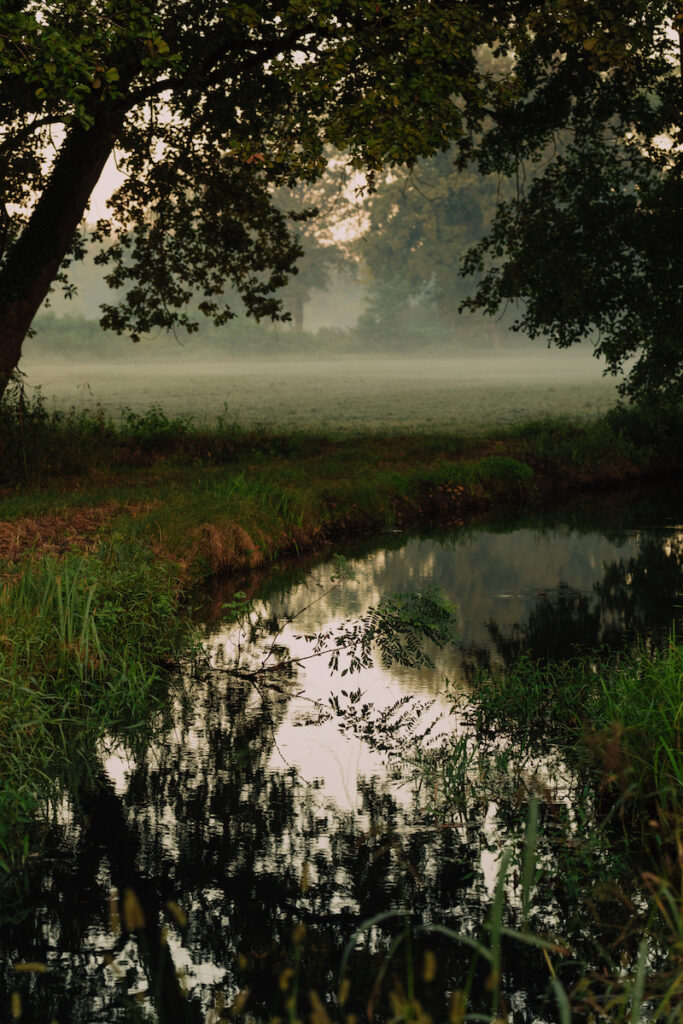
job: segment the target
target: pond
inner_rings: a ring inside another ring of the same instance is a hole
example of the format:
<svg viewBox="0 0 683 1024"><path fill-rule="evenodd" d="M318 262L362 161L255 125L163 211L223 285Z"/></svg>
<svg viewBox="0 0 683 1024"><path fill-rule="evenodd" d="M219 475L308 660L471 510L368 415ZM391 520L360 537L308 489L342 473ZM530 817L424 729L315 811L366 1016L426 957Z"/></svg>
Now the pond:
<svg viewBox="0 0 683 1024"><path fill-rule="evenodd" d="M558 1011L551 979L556 969L570 981L578 959L590 962L604 927L621 928L625 912L621 895L600 905L599 925L582 917L582 882L556 866L563 852L586 841L596 809L580 775L555 749L529 755L513 784L501 775L471 788L453 813L445 814L425 777L420 752L438 748L439 737L466 727L452 700L469 692L479 671L509 664L522 654L541 659L570 657L581 650L620 649L635 641L661 646L682 623L683 531L675 494L655 505L630 498L598 508L567 510L563 520L480 528L430 536L393 536L343 551L345 563L331 558L261 583L247 599L214 585L205 596L200 627L209 662L172 685L167 709L143 740L103 744L99 760L46 820L46 855L17 908L5 907L0 932L2 1020L78 1022L270 1020L325 1019L312 989L333 1018L396 1016L397 999L415 987L425 1014L446 1020L452 994L474 978L472 1012L489 1013L493 988L514 1022L557 1020ZM458 643L429 651L432 667L383 666L380 658L359 674L331 673L327 655L312 658L312 636L326 634L326 650L336 629L396 592L426 592L434 585L455 605ZM503 879L499 872L508 848L520 856L532 796L546 834L562 832L562 842L539 844L532 930L557 943L572 941L571 957L506 938L503 976L495 978L484 955L473 959L473 944L493 942L484 925L500 897L503 926L518 929L523 912L518 860ZM344 1007L339 1005L340 964L345 950L350 988ZM605 866L614 853L594 845L585 854ZM622 895L637 907L636 891Z"/></svg>

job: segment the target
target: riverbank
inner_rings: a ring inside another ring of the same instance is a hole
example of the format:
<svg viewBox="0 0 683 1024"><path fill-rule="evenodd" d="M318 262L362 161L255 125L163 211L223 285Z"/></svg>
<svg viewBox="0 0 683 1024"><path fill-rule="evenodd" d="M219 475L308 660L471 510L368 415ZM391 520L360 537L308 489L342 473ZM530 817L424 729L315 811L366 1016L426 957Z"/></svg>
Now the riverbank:
<svg viewBox="0 0 683 1024"><path fill-rule="evenodd" d="M56 414L16 393L2 406L2 474L0 526L0 569L3 579L3 644L0 648L0 672L7 697L2 719L4 808L3 820L17 822L0 840L7 865L30 845L22 833L44 779L54 777L56 761L69 762L64 737L76 728L89 736L89 744L119 723L132 727L162 675L192 646L192 631L183 609L192 588L213 575L264 571L279 560L330 546L344 538L420 527L458 528L492 514L511 514L561 504L568 496L672 477L683 470L676 416L650 423L644 413L620 412L590 423L535 422L489 438L439 433L403 435L244 432L225 422L210 434L154 408L118 423L84 413Z"/></svg>
<svg viewBox="0 0 683 1024"><path fill-rule="evenodd" d="M307 433L243 433L228 425L210 434L194 430L187 420L167 418L158 408L116 427L102 418L30 416L25 408L4 432L1 540L2 566L0 668L4 702L0 718L0 869L14 885L38 848L35 818L60 786L75 798L90 786L88 774L100 761L102 739L137 746L142 755L166 709L176 667L189 671L197 645L187 607L192 587L213 575L265 571L292 554L323 549L344 538L428 526L461 527L494 515L513 515L563 504L567 497L670 478L680 471L676 424L660 424L658 436L641 418L624 414L590 424L534 423L497 437L364 434L344 437ZM568 724L557 742L589 751L591 782L609 820L628 818L634 843L669 880L652 883L654 905L664 892L677 908L675 842L680 830L680 647L661 657L645 654L617 679L607 663L597 679L590 665L577 666L569 687L564 666L553 675L531 666L490 678L478 703L483 734L504 725L510 734L546 736L546 722ZM609 997L623 990L620 1005L627 1006L631 991L616 974ZM676 970L676 937L663 939ZM443 762L443 778L454 778L452 763ZM658 693L656 709L640 699ZM643 731L658 742L642 744ZM668 999L653 986L651 998ZM610 758L623 754L617 771ZM672 911L672 932L681 919Z"/></svg>
<svg viewBox="0 0 683 1024"><path fill-rule="evenodd" d="M656 419L641 411L621 410L593 422L550 421L534 422L488 437L432 432L407 435L366 431L347 435L313 432L245 432L225 421L209 433L195 428L188 418L170 418L156 406L144 414L131 413L120 423L86 413L48 413L40 402L26 403L20 395L0 409L0 558L13 563L30 552L60 555L77 550L87 553L111 535L140 545L159 559L174 562L186 583L214 574L245 570L349 536L424 525L457 526L486 514L559 504L571 495L680 476L683 472L683 453L680 448L683 413Z"/></svg>

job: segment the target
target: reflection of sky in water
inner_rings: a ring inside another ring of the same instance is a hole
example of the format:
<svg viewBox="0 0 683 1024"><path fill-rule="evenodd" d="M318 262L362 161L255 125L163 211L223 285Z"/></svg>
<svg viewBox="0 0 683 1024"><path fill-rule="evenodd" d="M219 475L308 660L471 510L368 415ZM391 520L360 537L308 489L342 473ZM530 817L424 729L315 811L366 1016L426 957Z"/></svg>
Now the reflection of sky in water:
<svg viewBox="0 0 683 1024"><path fill-rule="evenodd" d="M632 530L608 537L558 529L552 531L522 530L501 534L478 532L443 541L411 539L395 551L382 549L348 563L354 577L333 585L330 581L336 571L332 562L318 567L309 579L255 607L279 623L278 643L283 658L303 658L293 678L268 676L293 695L274 735L275 741L269 765L271 771L293 766L307 782L319 781L318 800L333 802L340 811L358 810L358 779L384 774L386 759L356 737L341 733L334 721L307 725L315 716L313 701L325 706L331 691L361 687L366 701L379 710L407 695L431 700L433 706L422 714L421 727L439 717L437 735L460 728L447 693L448 680L459 680L459 688L466 691L460 650L433 651L435 667L417 670L398 666L386 668L379 663L357 675L340 678L329 670L326 657L311 658L312 645L301 636L337 628L345 619L357 617L391 593L438 587L457 609L459 635L464 645L492 646L487 624L494 619L504 636L525 621L541 600L552 599L564 584L596 606L595 586L601 582L606 566L638 558L644 534ZM278 661L271 651L271 637L245 652L239 626L212 627L205 640L215 666L233 665L239 647L242 667L253 668ZM547 765L535 763L532 789L554 800L568 786L565 772L552 758ZM493 887L499 854L483 851L481 864L487 888ZM624 628L624 614L601 603L600 617L604 627ZM672 530L657 542L669 557L680 551L681 532ZM493 848L500 847L495 814L488 808L484 831ZM407 813L412 800L407 786L394 794ZM408 735L402 753L409 755L411 739Z"/></svg>
<svg viewBox="0 0 683 1024"><path fill-rule="evenodd" d="M491 649L490 621L496 622L504 636L524 624L543 599L553 600L565 586L586 599L591 608L599 608L604 631L621 630L625 624L625 611L600 600L594 589L603 580L605 566L624 564L638 556L644 534L632 530L608 538L598 534L580 534L564 528L551 531L519 530L508 533L475 532L449 540L411 539L396 550L380 550L350 562L356 578L329 589L332 564L319 567L310 579L279 596L269 597L268 608L278 619L302 609L293 628L285 627L281 640L297 655L310 653L305 644L294 639L292 634L318 632L347 617L359 616L387 595L436 586L456 607L458 632L464 647L479 646ZM364 674L363 686L375 699L383 693L437 694L443 691L445 678L461 677L458 652L451 651L433 653L437 669L418 672L395 665L390 673L379 670ZM332 683L321 666L306 673L306 690L320 696ZM671 560L679 556L683 534L673 528L656 541ZM231 656L230 632L218 628L208 636L213 652L225 649L226 664ZM668 608L666 629L672 619Z"/></svg>
<svg viewBox="0 0 683 1024"><path fill-rule="evenodd" d="M444 712L442 729L460 728L444 694L446 677L460 677L462 666L457 650L438 653L436 668L419 671L378 666L357 676L331 677L325 659L307 659L291 678L276 672L266 680L285 692L262 688L266 703L252 685L229 674L235 646L235 626L207 627L205 640L216 669L200 678L186 677L176 696L170 719L141 760L124 745L102 744L103 767L113 786L113 813L121 813L122 849L134 863L140 882L130 881L117 864L118 847L108 847L102 830L97 850L83 853L93 825L81 815L71 822L65 804L58 815L66 827L62 885L82 858L96 864L89 904L79 893L71 911L47 877L42 892L50 911L39 909L33 935L3 940L11 961L18 959L44 959L67 990L79 990L84 1011L77 1020L110 1020L111 1002L122 985L130 996L152 988L150 968L135 939L117 940L103 925L112 885L148 885L162 912L168 897L183 905L193 923L186 939L168 922L167 944L173 963L207 1015L218 990L231 999L243 983L235 964L241 953L252 948L269 963L269 929L284 949L293 919L310 917L322 931L329 927L333 954L324 971L337 969L339 950L361 917L403 902L401 859L405 850L424 881L409 890L418 914L473 934L493 891L502 850L510 841L509 823L502 819L507 779L480 805L469 805L449 823L435 823L423 814L430 794L387 780L384 758L355 736L341 735L334 722L306 724L333 689L362 687L367 701L382 709L405 695L434 700L434 713ZM310 654L310 646L294 634L313 633L360 614L389 594L436 584L457 607L460 634L465 645L491 643L487 622L494 617L503 634L524 623L542 600L562 583L584 596L611 622L626 621L641 609L613 582L607 599L595 592L610 566L618 565L624 580L647 579L650 563L639 563L647 535L628 533L612 536L521 530L508 534L476 533L453 540L410 540L398 550L381 550L351 562L357 577L328 592L332 565L319 566L310 580L268 600L264 610L281 620L308 605L293 625L285 623L277 642L294 657ZM571 830L581 828L571 806L574 780L557 760L534 758L519 775L519 791L538 793L549 809L566 806ZM681 534L673 531L656 535L651 556L681 562ZM563 923L554 897L546 894L545 926ZM379 876L371 876L374 855L385 844ZM522 970L514 997L521 1006L526 975ZM673 616L672 601L657 612L663 624ZM258 651L251 649L243 664L259 663ZM507 892L512 907L519 901L512 881ZM143 995L143 1014L153 1014L149 995ZM310 879L310 890L300 889L305 869ZM444 880L452 872L461 880L454 887ZM68 914L77 915L76 937ZM400 752L410 752L407 736ZM523 795L518 816L525 817ZM107 952L115 959L104 967Z"/></svg>
<svg viewBox="0 0 683 1024"><path fill-rule="evenodd" d="M303 658L294 680L283 679L281 685L295 693L277 730L270 766L274 770L293 765L306 781L320 780L319 798L333 801L339 810L356 810L358 802L357 780L385 772L385 759L356 738L341 733L333 721L322 724L301 724L311 716L311 700L324 704L332 690L362 688L365 700L380 710L406 695L427 698L434 702L420 724L439 716L442 724L436 734L459 728L447 692L448 680L458 680L461 691L467 689L459 650L433 651L435 667L417 670L398 666L386 668L380 664L342 681L326 667L327 658L310 659L312 645L300 636L337 628L347 618L357 617L391 593L437 586L455 606L462 645L492 646L487 624L494 619L504 636L525 621L541 600L552 599L565 585L599 609L603 627L620 631L627 625L624 613L599 601L594 592L608 566L638 559L644 535L636 530L610 536L581 534L568 529L545 531L525 529L501 534L478 532L448 540L411 539L397 550L380 550L348 563L354 577L332 586L333 563L319 566L309 579L280 595L271 595L262 610L281 624L277 640L290 658ZM552 757L546 764L537 761L526 771L530 790L553 802L569 789L566 771ZM486 887L492 893L502 846L493 802L486 811L483 832L492 849L482 849L480 863ZM232 625L212 629L205 639L214 664L226 666L234 662L239 628ZM655 541L668 557L680 556L682 532L672 527ZM259 651L252 647L246 660L247 668L274 662L267 639ZM409 789L398 790L397 798L407 812L411 801ZM673 618L673 608L669 608L668 625ZM403 752L409 753L409 736Z"/></svg>

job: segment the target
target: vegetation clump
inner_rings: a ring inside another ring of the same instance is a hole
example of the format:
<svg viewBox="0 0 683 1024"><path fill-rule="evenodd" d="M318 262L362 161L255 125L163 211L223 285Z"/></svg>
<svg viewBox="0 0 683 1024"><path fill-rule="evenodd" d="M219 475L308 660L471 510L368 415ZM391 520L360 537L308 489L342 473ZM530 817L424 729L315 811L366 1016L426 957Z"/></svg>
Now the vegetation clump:
<svg viewBox="0 0 683 1024"><path fill-rule="evenodd" d="M473 773L480 779L506 777L513 788L534 756L550 752L572 765L589 787L608 824L625 838L643 869L663 868L668 876L675 876L683 829L683 748L680 737L683 724L683 647L673 639L666 650L631 649L619 655L591 654L569 661L536 661L524 655L506 667L476 674L471 690L452 699L463 726L427 766L430 773L438 763L442 812L452 811L463 794L471 788Z"/></svg>
<svg viewBox="0 0 683 1024"><path fill-rule="evenodd" d="M0 869L8 874L29 853L31 828L39 802L54 795L54 781L94 765L96 744L105 735L141 726L162 703L167 672L191 646L191 631L180 609L178 580L173 568L119 539L112 538L87 555L27 557L2 571L0 597L0 693Z"/></svg>

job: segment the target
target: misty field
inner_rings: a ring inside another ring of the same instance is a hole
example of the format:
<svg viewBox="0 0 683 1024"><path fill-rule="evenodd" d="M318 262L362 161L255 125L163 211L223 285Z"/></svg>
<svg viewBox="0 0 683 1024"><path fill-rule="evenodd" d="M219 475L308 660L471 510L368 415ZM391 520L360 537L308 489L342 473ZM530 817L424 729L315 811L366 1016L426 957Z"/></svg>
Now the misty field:
<svg viewBox="0 0 683 1024"><path fill-rule="evenodd" d="M170 415L191 415L196 425L213 424L220 415L242 427L365 429L459 429L472 431L512 425L529 419L562 416L591 419L614 405L617 395L613 378L603 378L600 364L587 352L549 350L541 347L537 351L468 353L455 356L433 358L374 356L365 358L198 361L109 363L42 363L26 361L23 367L29 387L39 386L49 408L101 408L116 418L124 406L140 412L156 403Z"/></svg>

